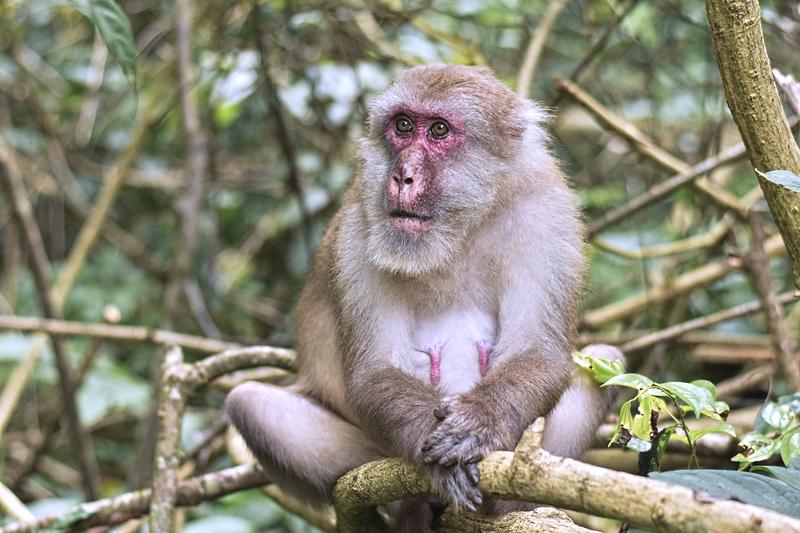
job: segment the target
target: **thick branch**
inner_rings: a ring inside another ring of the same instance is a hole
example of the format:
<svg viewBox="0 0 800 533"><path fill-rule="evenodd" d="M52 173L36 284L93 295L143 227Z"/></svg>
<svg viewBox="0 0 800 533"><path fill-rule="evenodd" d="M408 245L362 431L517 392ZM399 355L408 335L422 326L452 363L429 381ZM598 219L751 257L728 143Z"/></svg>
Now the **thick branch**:
<svg viewBox="0 0 800 533"><path fill-rule="evenodd" d="M706 4L709 24L728 105L738 127L753 166L760 171L787 170L800 175L800 150L793 138L774 83L760 22L761 14L758 0L707 0ZM800 289L800 193L773 183L759 175L758 179L784 241L793 265L795 284Z"/></svg>

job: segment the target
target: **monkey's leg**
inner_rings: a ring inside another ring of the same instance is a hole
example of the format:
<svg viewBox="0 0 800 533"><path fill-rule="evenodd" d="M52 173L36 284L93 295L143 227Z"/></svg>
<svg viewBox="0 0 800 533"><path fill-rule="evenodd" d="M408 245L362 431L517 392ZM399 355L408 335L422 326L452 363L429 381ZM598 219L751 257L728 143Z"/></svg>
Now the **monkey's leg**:
<svg viewBox="0 0 800 533"><path fill-rule="evenodd" d="M289 493L311 502L330 501L332 486L341 475L362 464L383 457L374 443L358 428L311 400L292 389L251 382L247 382L233 389L226 399L226 408L232 422L271 478Z"/></svg>
<svg viewBox="0 0 800 533"><path fill-rule="evenodd" d="M562 457L579 458L591 444L597 428L602 421L614 397L614 392L610 389L601 389L596 381L585 372L577 370L571 384L548 415L542 443L542 447L549 452ZM615 347L608 345L590 345L583 348L581 352L611 360L624 360L622 353Z"/></svg>

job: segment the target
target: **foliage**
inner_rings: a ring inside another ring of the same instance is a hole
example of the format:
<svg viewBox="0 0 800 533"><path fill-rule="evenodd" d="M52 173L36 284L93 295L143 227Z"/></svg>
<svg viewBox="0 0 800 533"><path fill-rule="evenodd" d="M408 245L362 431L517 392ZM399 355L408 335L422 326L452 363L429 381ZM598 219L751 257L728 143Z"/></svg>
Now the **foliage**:
<svg viewBox="0 0 800 533"><path fill-rule="evenodd" d="M773 466L753 468L756 473L713 469L697 470L679 470L667 472L654 472L649 475L659 480L688 487L700 494L708 494L718 498L731 499L767 508L800 519L800 462L795 462L788 468Z"/></svg>
<svg viewBox="0 0 800 533"><path fill-rule="evenodd" d="M95 243L63 308L64 319L102 323L108 309L118 309L120 324L170 329L249 344L293 345L289 315L315 248L353 173L352 155L363 126L367 102L404 66L432 62L485 63L513 88L527 47L550 2L513 0L353 1L211 0L193 3L191 46L195 78L191 95L197 106L210 162L197 215L198 239L187 280L195 299L181 303L179 316L167 316L173 261L184 245L178 204L187 189L187 138L176 96L174 3L151 0L13 0L0 4L0 145L15 154L56 281L105 182L128 154L132 160L101 239ZM701 3L685 0L637 3L616 25L629 3L601 0L573 0L556 20L535 75L531 95L553 110L553 146L580 196L580 207L588 224L673 175L599 124L580 106L557 92L552 76L567 76L585 62L575 79L604 105L683 161L694 164L739 141L725 105ZM689 380L700 374L716 382L730 378L769 350L768 327L760 316L744 316L705 329L703 339L675 339L627 355L632 374L617 379L637 393L627 404L615 436L657 457L669 439L695 443L702 435L681 429L689 415L714 419L722 432L722 408L708 382ZM668 288L682 275L717 264L728 265L749 251L750 229L737 217L721 238L699 247L635 258L610 251L589 238L586 310L595 310L642 294L646 303L619 319L580 332L623 340L757 299L746 272L736 271L660 300L650 300L650 290ZM63 336L71 366L85 370L77 400L102 470L102 497L146 486L149 466L144 460L160 345ZM62 422L53 425L38 470L17 476L61 406L51 350L47 345L0 439L2 479L35 512L47 513L82 500L67 428ZM688 185L600 232L606 241L627 252L703 236L731 214ZM187 510L187 529L304 530L256 490ZM0 189L0 314L42 316L26 256L4 192ZM224 390L209 387L192 398L182 449L202 473L230 464L219 445L206 445L207 432L221 420ZM799 14L788 2L761 1L772 64L796 75L800 70ZM31 333L0 332L0 382L4 391L35 343ZM755 186L751 168L741 160L703 175L741 199ZM778 253L770 263L776 292L790 288L790 270ZM734 408L761 402L767 388L761 384L737 398ZM157 103L153 119L138 141L134 132L150 101ZM624 374L620 366L592 364L602 382ZM796 438L773 426L762 434L796 447ZM586 55L607 29L610 36L591 58ZM773 382L778 393L789 392L780 377ZM271 83L279 97L272 101L265 90ZM795 311L786 322L796 329L799 313Z"/></svg>
<svg viewBox="0 0 800 533"><path fill-rule="evenodd" d="M757 414L755 422L755 429L742 437L740 444L744 449L731 460L739 462L742 469L752 468L755 463L769 460L773 455L779 453L782 461L787 466L794 462L800 461L800 393L780 397L775 401L767 401Z"/></svg>
<svg viewBox="0 0 800 533"><path fill-rule="evenodd" d="M670 439L674 438L688 445L693 463L697 465L695 446L697 440L708 434L720 433L737 436L733 426L723 421L730 409L726 403L716 400L716 389L713 383L706 380L695 380L690 383L680 382L658 383L640 374L623 372L621 363L617 361L610 363L605 359L575 352L572 357L581 367L588 370L603 387L615 386L630 388L636 391L636 395L622 404L616 428L611 438L610 444L616 443L640 453L640 458L648 460L643 469L645 473L654 470L658 472L662 456ZM697 418L704 416L716 421L716 425L689 430L685 418L690 412ZM675 424L659 428L659 422L663 415L669 416Z"/></svg>

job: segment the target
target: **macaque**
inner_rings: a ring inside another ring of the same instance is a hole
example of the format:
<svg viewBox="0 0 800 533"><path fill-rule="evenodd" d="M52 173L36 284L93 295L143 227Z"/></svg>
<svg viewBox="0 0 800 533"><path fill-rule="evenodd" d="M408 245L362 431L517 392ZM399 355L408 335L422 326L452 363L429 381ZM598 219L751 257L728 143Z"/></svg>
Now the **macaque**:
<svg viewBox="0 0 800 533"><path fill-rule="evenodd" d="M432 484L433 499L406 505L401 512L407 531L426 531L442 505L502 513L502 503L483 502L476 463L493 450L512 450L526 427L541 415L549 418L542 445L553 454L576 457L588 446L607 406L607 398L571 361L584 273L583 232L574 195L547 146L546 115L535 103L519 97L484 68L434 64L402 71L385 92L370 102L365 136L358 146L358 167L343 204L322 239L296 312L297 382L289 388L253 383L240 384L226 399L230 419L267 472L287 491L311 501L329 501L337 478L357 466L383 457L400 456L417 466ZM587 351L610 358L622 358L616 349L597 345Z"/></svg>

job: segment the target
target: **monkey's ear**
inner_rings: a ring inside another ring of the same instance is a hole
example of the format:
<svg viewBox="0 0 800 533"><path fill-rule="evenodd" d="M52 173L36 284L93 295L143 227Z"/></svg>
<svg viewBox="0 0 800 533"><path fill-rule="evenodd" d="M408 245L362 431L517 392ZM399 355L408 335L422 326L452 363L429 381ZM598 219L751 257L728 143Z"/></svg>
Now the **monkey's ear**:
<svg viewBox="0 0 800 533"><path fill-rule="evenodd" d="M521 99L521 110L518 117L518 123L511 125L511 135L515 138L522 139L524 145L545 145L549 142L550 138L545 128L546 124L551 120L552 114L533 100Z"/></svg>

